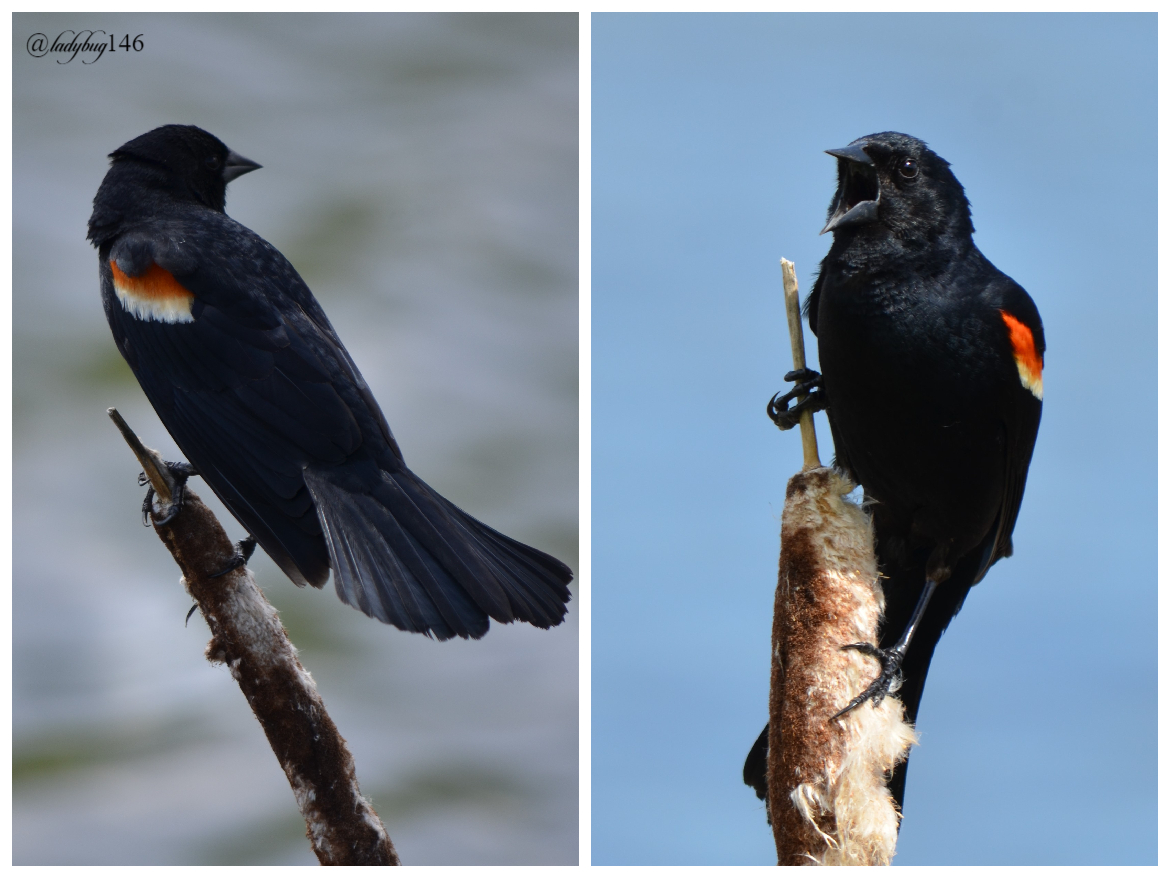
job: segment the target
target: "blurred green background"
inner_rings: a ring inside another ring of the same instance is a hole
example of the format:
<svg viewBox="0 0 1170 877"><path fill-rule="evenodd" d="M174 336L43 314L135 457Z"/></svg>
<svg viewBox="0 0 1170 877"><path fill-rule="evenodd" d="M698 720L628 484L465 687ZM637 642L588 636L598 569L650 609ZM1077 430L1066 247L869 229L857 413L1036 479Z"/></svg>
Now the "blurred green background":
<svg viewBox="0 0 1170 877"><path fill-rule="evenodd" d="M113 346L100 304L95 253L85 241L85 224L110 151L160 123L199 124L265 168L229 186L228 213L278 246L311 286L380 401L412 469L454 502L497 528L577 566L578 66L576 14L140 15L73 14L13 16L13 537L13 861L17 864L177 864L314 863L288 784L230 675L202 658L208 631L198 616L182 625L190 603L178 583L178 570L157 537L139 524L138 468L104 412L115 405L149 445L181 458ZM332 592L298 591L260 551L252 563L258 581L278 609L355 757L358 774L406 864L576 863L578 847L578 649L576 601L565 624L552 631L496 624L483 641L438 643L383 626L340 603ZM108 53L93 64L28 55L28 36L92 28L143 39L144 51ZM191 486L217 510L234 539L243 531L197 478Z"/></svg>

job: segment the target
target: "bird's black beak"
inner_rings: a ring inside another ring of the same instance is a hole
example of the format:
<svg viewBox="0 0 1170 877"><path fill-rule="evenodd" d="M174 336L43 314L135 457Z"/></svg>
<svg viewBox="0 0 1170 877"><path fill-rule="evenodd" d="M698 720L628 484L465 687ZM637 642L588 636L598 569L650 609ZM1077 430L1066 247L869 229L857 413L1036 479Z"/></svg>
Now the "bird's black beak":
<svg viewBox="0 0 1170 877"><path fill-rule="evenodd" d="M261 165L234 152L229 150L224 163L222 174L225 184L247 173L262 167Z"/></svg>
<svg viewBox="0 0 1170 877"><path fill-rule="evenodd" d="M843 227L867 223L877 220L880 189L873 160L863 149L869 144L864 141L858 141L843 148L826 150L827 154L838 157L839 188L827 223L820 233L823 234Z"/></svg>
<svg viewBox="0 0 1170 877"><path fill-rule="evenodd" d="M865 142L855 143L843 148L825 150L826 154L864 165L873 165L873 160L864 150L864 146L869 144Z"/></svg>

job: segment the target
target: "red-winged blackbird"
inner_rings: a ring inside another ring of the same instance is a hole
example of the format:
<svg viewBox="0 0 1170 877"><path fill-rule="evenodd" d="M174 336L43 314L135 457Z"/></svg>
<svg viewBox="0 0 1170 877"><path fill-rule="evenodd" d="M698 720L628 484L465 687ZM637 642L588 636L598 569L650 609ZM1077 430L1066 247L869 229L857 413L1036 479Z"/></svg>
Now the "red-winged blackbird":
<svg viewBox="0 0 1170 877"><path fill-rule="evenodd" d="M886 131L827 152L838 159L838 186L824 230L835 235L806 305L810 326L817 336L822 373L790 374L804 392L820 386L802 406L827 409L835 447L835 464L863 486L872 515L887 607L877 654L883 670L873 684L844 710L883 696L901 672L900 695L910 721L915 721L933 649L970 590L998 559L1012 555L1012 537L1041 416L1044 339L1040 314L1024 289L992 265L974 245L969 203L949 164L916 138ZM766 798L767 727L748 756L743 779ZM797 407L783 412L775 398L768 409L782 429L795 424ZM889 785L900 807L904 800L905 762L895 772Z"/></svg>
<svg viewBox="0 0 1170 877"><path fill-rule="evenodd" d="M224 214L227 183L261 166L234 153L212 135L194 126L166 125L132 140L110 154L111 166L96 195L87 237L98 249L103 305L117 345L179 449L246 529L296 584L323 587L332 567L337 594L345 602L386 623L439 638L483 636L492 617L501 623L522 620L545 629L563 621L573 572L559 560L498 533L455 507L411 473L376 401L317 301L292 266L273 246Z"/></svg>

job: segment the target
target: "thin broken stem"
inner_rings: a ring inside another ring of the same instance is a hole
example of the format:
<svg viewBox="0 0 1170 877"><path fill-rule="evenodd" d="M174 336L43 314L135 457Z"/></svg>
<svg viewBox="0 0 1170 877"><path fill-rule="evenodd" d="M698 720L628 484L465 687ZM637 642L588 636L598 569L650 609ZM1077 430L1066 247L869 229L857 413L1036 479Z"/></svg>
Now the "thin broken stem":
<svg viewBox="0 0 1170 877"><path fill-rule="evenodd" d="M793 262L781 258L781 263L787 318L793 357L794 369L798 371L806 368L806 361L797 281ZM818 451L812 411L805 411L801 414L800 423L804 460L803 469L807 471L821 466ZM807 395L798 395L797 400L798 404L806 399Z"/></svg>
<svg viewBox="0 0 1170 877"><path fill-rule="evenodd" d="M172 503L177 491L177 483L158 452L145 446L116 409L111 407L107 412L138 460L149 482L153 488L165 515L166 508Z"/></svg>

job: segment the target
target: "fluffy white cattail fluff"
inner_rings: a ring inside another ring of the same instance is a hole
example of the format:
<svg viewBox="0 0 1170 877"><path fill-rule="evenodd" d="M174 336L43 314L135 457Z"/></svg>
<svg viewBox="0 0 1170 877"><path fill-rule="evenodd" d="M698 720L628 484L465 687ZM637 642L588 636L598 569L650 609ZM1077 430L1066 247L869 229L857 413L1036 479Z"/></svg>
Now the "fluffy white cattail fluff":
<svg viewBox="0 0 1170 877"><path fill-rule="evenodd" d="M768 767L769 805L780 864L888 864L894 855L899 817L885 779L916 740L913 728L904 721L902 703L888 695L877 708L869 701L837 720L831 718L875 678L880 669L875 659L841 647L858 642L877 644L877 630L884 603L874 556L872 527L866 512L846 498L855 486L833 468L814 468L790 479L782 521L782 545L773 634L773 662Z"/></svg>

